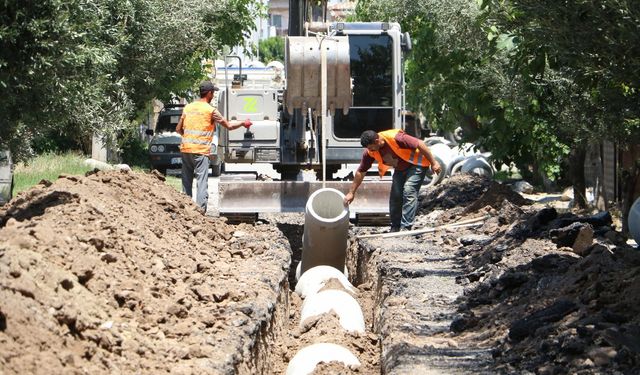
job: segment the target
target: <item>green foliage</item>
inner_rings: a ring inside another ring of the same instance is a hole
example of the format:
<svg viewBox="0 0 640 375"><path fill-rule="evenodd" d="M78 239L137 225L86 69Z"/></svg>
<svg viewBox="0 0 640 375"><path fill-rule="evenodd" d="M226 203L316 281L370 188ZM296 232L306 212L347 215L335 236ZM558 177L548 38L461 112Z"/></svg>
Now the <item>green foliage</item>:
<svg viewBox="0 0 640 375"><path fill-rule="evenodd" d="M172 187L179 192L182 192L182 182L181 178L176 177L167 175L166 177L165 175L165 183L170 186Z"/></svg>
<svg viewBox="0 0 640 375"><path fill-rule="evenodd" d="M201 63L203 58L212 57L225 45L237 45L243 38L243 33L253 27L253 15L261 9L255 0L232 0L205 2L190 0L176 2L172 0L46 0L35 2L8 0L0 3L0 93L3 98L0 102L3 124L0 128L0 147L9 147L17 160L28 158L34 152L33 139L43 139L52 134L71 136L77 144L85 144L95 132L113 146L117 144L116 136L130 125L151 98L165 99L175 95L185 95L204 75Z"/></svg>
<svg viewBox="0 0 640 375"><path fill-rule="evenodd" d="M260 61L266 64L272 61L279 61L284 63L284 38L277 36L258 41L260 42L258 46Z"/></svg>
<svg viewBox="0 0 640 375"><path fill-rule="evenodd" d="M84 163L84 157L80 154L71 152L65 153L45 153L21 163L16 164L14 175L14 196L19 193L28 189L39 183L42 179L53 181L63 174L70 175L83 175L92 169Z"/></svg>
<svg viewBox="0 0 640 375"><path fill-rule="evenodd" d="M405 0L361 0L356 9L359 20L396 21L413 37L414 50L406 62L407 96L411 109L423 111L432 127L449 130L461 125L482 147L491 150L497 162L514 162L524 172L531 166L551 177L559 175L561 162L568 154L570 149L584 147L589 141L607 139L623 143L636 142L640 136L638 114L640 110L640 2L632 0L607 0L600 2L555 2L551 0L454 0L446 2L431 0L416 2Z"/></svg>
<svg viewBox="0 0 640 375"><path fill-rule="evenodd" d="M16 164L14 175L14 184L13 196L36 185L43 179L54 181L61 175L83 175L92 169L84 163L84 156L75 152L67 152L63 153L44 153L25 161ZM166 176L166 183L181 192L181 182L180 178ZM130 166L139 172L143 172L136 163Z"/></svg>
<svg viewBox="0 0 640 375"><path fill-rule="evenodd" d="M146 169L150 169L149 155L148 150L148 144L142 140L142 136L140 133L138 126L130 126L122 131L118 141L119 148L122 152L122 162L133 168Z"/></svg>
<svg viewBox="0 0 640 375"><path fill-rule="evenodd" d="M548 0L538 1L528 0L524 1L483 1L487 11L487 22L509 34L516 37L515 52L511 60L511 66L521 72L523 79L535 84L547 86L560 97L565 96L567 108L561 109L549 104L553 111L571 122L575 131L570 136L571 140L579 143L592 139L609 139L620 143L635 142L631 135L640 136L636 123L640 117L640 30L640 2L632 0L608 0L597 2L573 2L565 3Z"/></svg>

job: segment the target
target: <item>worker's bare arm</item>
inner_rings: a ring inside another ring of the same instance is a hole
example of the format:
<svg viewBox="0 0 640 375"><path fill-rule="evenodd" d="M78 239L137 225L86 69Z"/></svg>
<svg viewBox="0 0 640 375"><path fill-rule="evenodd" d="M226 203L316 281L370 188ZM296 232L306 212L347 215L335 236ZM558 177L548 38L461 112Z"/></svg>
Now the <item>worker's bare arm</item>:
<svg viewBox="0 0 640 375"><path fill-rule="evenodd" d="M176 132L181 135L185 134L184 133L184 129L183 124L184 120L184 116L181 116L179 122L176 127Z"/></svg>
<svg viewBox="0 0 640 375"><path fill-rule="evenodd" d="M352 183L348 193L345 196L344 201L345 205L348 205L354 200L355 194L358 188L364 179L365 173L358 170L357 170L354 176L354 179Z"/></svg>
<svg viewBox="0 0 640 375"><path fill-rule="evenodd" d="M422 155L424 155L430 163L432 171L435 173L440 173L441 169L441 167L437 160L436 160L428 147L424 142L420 142L418 146L418 149Z"/></svg>
<svg viewBox="0 0 640 375"><path fill-rule="evenodd" d="M217 110L212 113L212 121L221 125L229 130L234 130L239 128L243 126L248 128L251 124L251 121L247 120L243 121L236 120L230 121L226 120Z"/></svg>

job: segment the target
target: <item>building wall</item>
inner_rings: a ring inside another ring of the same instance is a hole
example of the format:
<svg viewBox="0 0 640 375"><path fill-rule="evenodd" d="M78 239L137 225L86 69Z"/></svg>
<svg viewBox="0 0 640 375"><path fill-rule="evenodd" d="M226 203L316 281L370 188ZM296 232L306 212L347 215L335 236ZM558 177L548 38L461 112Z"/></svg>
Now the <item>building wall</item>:
<svg viewBox="0 0 640 375"><path fill-rule="evenodd" d="M269 21L269 26L275 26L277 36L283 36L288 34L289 12L289 0L270 0L268 6ZM280 16L280 23L279 27L273 24L276 16Z"/></svg>

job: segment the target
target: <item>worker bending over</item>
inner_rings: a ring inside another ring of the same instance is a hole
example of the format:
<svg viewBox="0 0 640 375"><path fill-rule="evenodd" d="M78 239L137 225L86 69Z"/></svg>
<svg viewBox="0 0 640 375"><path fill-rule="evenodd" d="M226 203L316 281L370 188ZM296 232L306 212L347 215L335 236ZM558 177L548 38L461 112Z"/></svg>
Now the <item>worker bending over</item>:
<svg viewBox="0 0 640 375"><path fill-rule="evenodd" d="M392 167L394 168L393 179L389 202L389 207L391 227L389 231L396 232L402 230L411 230L418 207L418 194L429 166L434 174L440 173L441 167L424 142L407 134L403 131L398 129L392 129L377 133L371 130L364 131L361 136L361 145L365 147L360 164L356 172L349 191L344 198L345 205L350 204L354 199L356 191L362 182L366 173L375 161L378 165L378 169L381 177Z"/></svg>

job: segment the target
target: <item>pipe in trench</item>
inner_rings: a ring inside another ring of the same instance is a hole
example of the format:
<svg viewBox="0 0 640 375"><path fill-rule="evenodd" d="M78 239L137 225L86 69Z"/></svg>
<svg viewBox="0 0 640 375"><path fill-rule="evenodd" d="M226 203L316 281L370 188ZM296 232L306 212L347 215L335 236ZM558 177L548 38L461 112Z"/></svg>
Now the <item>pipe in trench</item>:
<svg viewBox="0 0 640 375"><path fill-rule="evenodd" d="M306 271L303 276L300 277L296 285L295 292L301 296L304 299L319 292L329 280L334 279L340 283L344 289L356 295L357 291L344 274L333 267L320 265L322 266L316 266Z"/></svg>
<svg viewBox="0 0 640 375"><path fill-rule="evenodd" d="M342 327L348 331L364 332L364 320L360 306L354 298L345 291L330 290L319 292L320 289L329 278L337 278L347 290L355 291L342 272L345 268L345 263L348 240L349 212L343 203L344 195L336 189L324 188L318 190L311 195L306 205L302 256L298 286L295 291L306 296L303 308L304 316L308 318L337 310ZM360 362L350 350L340 345L329 343L316 343L300 350L290 361L286 371L287 375L304 375L312 373L318 363L337 361L345 365L359 366Z"/></svg>
<svg viewBox="0 0 640 375"><path fill-rule="evenodd" d="M312 295L304 300L302 307L300 319L300 326L302 327L307 319L328 313L333 312L338 316L341 327L348 332L357 332L363 334L365 333L365 322L362 310L355 298L345 291L328 289Z"/></svg>
<svg viewBox="0 0 640 375"><path fill-rule="evenodd" d="M330 188L324 188L316 191L308 199L305 210L305 222L303 234L303 247L301 265L301 274L313 267L320 265L332 266L340 271L344 270L348 238L349 216L348 208L344 206L344 194L338 190Z"/></svg>
<svg viewBox="0 0 640 375"><path fill-rule="evenodd" d="M327 363L332 362L340 362L347 366L360 366L360 362L354 354L348 349L341 345L330 343L317 343L308 346L302 349L293 357L288 366L286 371L286 375L304 375L311 374L314 370L317 364L321 362Z"/></svg>

